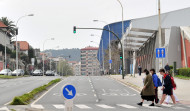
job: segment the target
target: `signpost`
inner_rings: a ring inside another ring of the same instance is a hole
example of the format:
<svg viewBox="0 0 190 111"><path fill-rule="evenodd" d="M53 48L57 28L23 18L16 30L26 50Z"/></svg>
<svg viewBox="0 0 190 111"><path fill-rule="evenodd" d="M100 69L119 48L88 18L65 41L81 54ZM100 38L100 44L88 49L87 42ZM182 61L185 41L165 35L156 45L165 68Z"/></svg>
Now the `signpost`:
<svg viewBox="0 0 190 111"><path fill-rule="evenodd" d="M76 95L76 90L74 86L72 85L66 85L63 87L62 94L63 92L63 96L65 99L65 111L73 111L73 100Z"/></svg>
<svg viewBox="0 0 190 111"><path fill-rule="evenodd" d="M156 48L156 58L165 58L166 54L165 53L165 48Z"/></svg>

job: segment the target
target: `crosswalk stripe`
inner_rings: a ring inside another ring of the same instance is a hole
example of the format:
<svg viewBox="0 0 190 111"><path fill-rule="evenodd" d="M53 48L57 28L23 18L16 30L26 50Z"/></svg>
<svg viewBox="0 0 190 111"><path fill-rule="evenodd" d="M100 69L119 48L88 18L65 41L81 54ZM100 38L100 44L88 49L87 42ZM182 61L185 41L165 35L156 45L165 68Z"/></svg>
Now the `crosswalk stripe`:
<svg viewBox="0 0 190 111"><path fill-rule="evenodd" d="M57 105L53 105L55 108L60 109L64 109L65 107L65 106L60 104L60 106L58 103Z"/></svg>
<svg viewBox="0 0 190 111"><path fill-rule="evenodd" d="M171 107L174 109L184 109L186 108L178 107Z"/></svg>
<svg viewBox="0 0 190 111"><path fill-rule="evenodd" d="M154 106L149 106L149 104L143 104L144 107L152 109L160 109L158 108L162 109L162 108Z"/></svg>
<svg viewBox="0 0 190 111"><path fill-rule="evenodd" d="M86 105L80 104L79 104L75 105L75 106L81 109L92 109L92 108Z"/></svg>
<svg viewBox="0 0 190 111"><path fill-rule="evenodd" d="M162 106L168 107L172 107L174 105L166 104L162 104Z"/></svg>
<svg viewBox="0 0 190 111"><path fill-rule="evenodd" d="M43 109L45 108L41 105L31 105L32 108Z"/></svg>
<svg viewBox="0 0 190 111"><path fill-rule="evenodd" d="M0 111L8 111L10 110L6 107L2 107L1 106Z"/></svg>
<svg viewBox="0 0 190 111"><path fill-rule="evenodd" d="M104 104L97 104L96 106L107 109L112 109L116 107L112 107Z"/></svg>
<svg viewBox="0 0 190 111"><path fill-rule="evenodd" d="M136 109L138 107L130 106L132 105L122 104L116 104L119 106L130 109Z"/></svg>

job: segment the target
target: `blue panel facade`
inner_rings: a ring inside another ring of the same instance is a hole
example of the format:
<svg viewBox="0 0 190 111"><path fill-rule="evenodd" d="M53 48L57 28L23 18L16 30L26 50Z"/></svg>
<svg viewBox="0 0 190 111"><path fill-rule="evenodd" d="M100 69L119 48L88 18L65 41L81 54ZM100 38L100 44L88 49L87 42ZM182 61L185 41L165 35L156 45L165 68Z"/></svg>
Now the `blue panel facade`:
<svg viewBox="0 0 190 111"><path fill-rule="evenodd" d="M97 53L98 60L100 60L100 64L102 65L102 59L104 58L102 58L105 53L105 49L106 51L109 47L109 32L107 31L103 31L102 34L99 47L98 54ZM108 25L104 26L104 30L105 29L109 30L109 28L110 26L110 30L112 31L117 34L120 39L122 38L122 22L115 22L117 23L108 24ZM129 26L131 21L129 20L125 21L124 22L124 32L125 34L126 30ZM111 33L110 34L110 38L111 42L113 40L117 40L117 38ZM103 43L103 55L102 52L102 41ZM100 54L100 58L99 57L99 52ZM109 25L109 27L107 26Z"/></svg>

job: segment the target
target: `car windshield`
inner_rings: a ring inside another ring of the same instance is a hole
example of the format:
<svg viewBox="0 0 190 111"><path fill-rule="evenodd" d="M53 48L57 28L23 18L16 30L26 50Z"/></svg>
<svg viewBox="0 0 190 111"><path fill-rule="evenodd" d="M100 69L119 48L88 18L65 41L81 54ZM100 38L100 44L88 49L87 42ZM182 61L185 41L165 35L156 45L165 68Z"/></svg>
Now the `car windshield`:
<svg viewBox="0 0 190 111"><path fill-rule="evenodd" d="M40 71L41 70L36 70L33 72L37 73L35 72L39 73Z"/></svg>
<svg viewBox="0 0 190 111"><path fill-rule="evenodd" d="M5 69L0 72L8 72L8 69Z"/></svg>
<svg viewBox="0 0 190 111"><path fill-rule="evenodd" d="M21 69L17 69L19 70L15 70L12 72L21 72Z"/></svg>
<svg viewBox="0 0 190 111"><path fill-rule="evenodd" d="M50 73L53 72L49 70L47 71L46 72L46 73Z"/></svg>

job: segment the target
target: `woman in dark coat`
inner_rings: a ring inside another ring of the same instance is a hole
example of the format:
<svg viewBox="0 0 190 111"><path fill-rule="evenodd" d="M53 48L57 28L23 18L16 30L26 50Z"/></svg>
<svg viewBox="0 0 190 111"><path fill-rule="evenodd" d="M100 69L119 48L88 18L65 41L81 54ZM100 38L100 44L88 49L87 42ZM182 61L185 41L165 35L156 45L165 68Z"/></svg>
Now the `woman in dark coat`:
<svg viewBox="0 0 190 111"><path fill-rule="evenodd" d="M144 81L144 88L142 90L141 94L142 102L138 103L138 105L142 106L144 101L144 100L151 101L152 101L152 104L148 105L150 106L154 106L155 93L153 79L152 81L152 76L150 75L148 70L146 69L145 68L144 72L146 75L146 77Z"/></svg>

